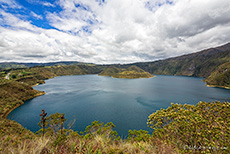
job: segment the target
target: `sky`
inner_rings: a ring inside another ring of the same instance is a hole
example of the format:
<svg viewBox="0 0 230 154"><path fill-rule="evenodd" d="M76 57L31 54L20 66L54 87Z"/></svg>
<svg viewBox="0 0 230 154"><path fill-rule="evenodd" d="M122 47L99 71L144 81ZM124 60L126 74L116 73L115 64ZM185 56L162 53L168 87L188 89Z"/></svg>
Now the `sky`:
<svg viewBox="0 0 230 154"><path fill-rule="evenodd" d="M208 48L218 46L230 42L230 0L0 0L0 62L44 62L67 61L75 61L100 64L121 64L139 62L153 61L195 52Z"/></svg>

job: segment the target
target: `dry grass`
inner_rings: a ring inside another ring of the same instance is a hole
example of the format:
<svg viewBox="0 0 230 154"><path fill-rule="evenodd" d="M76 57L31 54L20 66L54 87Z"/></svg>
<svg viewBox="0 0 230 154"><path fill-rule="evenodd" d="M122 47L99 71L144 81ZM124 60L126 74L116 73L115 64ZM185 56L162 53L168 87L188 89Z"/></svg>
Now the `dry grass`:
<svg viewBox="0 0 230 154"><path fill-rule="evenodd" d="M159 153L166 154L175 153L173 149L165 144L158 141L158 146L151 143L140 141L142 142L131 142L127 140L123 140L121 139L117 140L113 140L109 138L102 135L97 135L91 139L85 139L82 137L67 137L67 139L59 144L54 145L58 138L54 136L51 137L47 136L41 137L37 136L31 139L24 139L18 140L17 136L11 137L11 139L6 139L10 137L8 136L2 137L0 148L0 153L3 154L49 154L84 154L88 153L89 154L93 153L104 154L110 153L119 154L125 153L130 154L150 154ZM4 142L4 144L1 143Z"/></svg>

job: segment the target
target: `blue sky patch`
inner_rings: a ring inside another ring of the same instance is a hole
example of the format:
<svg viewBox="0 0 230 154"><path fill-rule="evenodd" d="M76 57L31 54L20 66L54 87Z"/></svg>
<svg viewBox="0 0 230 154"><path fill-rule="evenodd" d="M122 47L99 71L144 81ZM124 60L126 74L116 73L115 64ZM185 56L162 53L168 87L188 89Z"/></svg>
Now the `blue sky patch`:
<svg viewBox="0 0 230 154"><path fill-rule="evenodd" d="M151 11L153 11L160 7L164 5L173 5L174 4L173 1L167 0L163 2L153 1L148 1L145 3L145 7L149 9Z"/></svg>
<svg viewBox="0 0 230 154"><path fill-rule="evenodd" d="M99 5L103 5L105 2L106 4L105 0L96 0L97 3L98 1Z"/></svg>
<svg viewBox="0 0 230 154"><path fill-rule="evenodd" d="M48 20L46 18L47 12L51 12L52 13L56 12L57 13L63 10L62 9L59 5L57 5L55 4L55 0L50 0L49 2L40 0L41 1L27 0L16 0L15 2L21 7L15 8L10 8L10 6L6 7L4 7L8 4L2 4L2 8L8 13L10 13L16 16L20 19L22 20L26 20L30 21L30 23L38 27L40 27L46 29L56 29L50 25Z"/></svg>

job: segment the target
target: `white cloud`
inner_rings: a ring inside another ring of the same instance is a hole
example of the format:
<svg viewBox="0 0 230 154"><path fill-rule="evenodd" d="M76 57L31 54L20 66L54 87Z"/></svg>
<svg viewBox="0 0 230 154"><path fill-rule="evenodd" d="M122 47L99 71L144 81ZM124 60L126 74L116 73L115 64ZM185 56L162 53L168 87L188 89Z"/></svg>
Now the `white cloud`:
<svg viewBox="0 0 230 154"><path fill-rule="evenodd" d="M44 61L73 60L98 63L127 63L139 61L147 61L161 59L175 56L192 52L226 43L230 41L228 33L230 30L230 0L207 0L205 1L195 0L110 0L105 2L88 0L60 0L54 3L61 6L62 11L58 12L48 12L46 17L52 26L59 30L51 29L49 30L40 28L33 25L28 21L22 20L13 15L0 10L0 13L3 17L4 24L11 25L10 28L4 26L0 27L0 53L6 58L1 61L7 60L28 61ZM34 14L33 16L42 19L39 15ZM47 6L54 7L47 3Z"/></svg>
<svg viewBox="0 0 230 154"><path fill-rule="evenodd" d="M42 21L43 17L42 16L35 13L36 12L31 11L31 15L37 19L41 19Z"/></svg>
<svg viewBox="0 0 230 154"><path fill-rule="evenodd" d="M29 21L25 21L20 19L14 15L11 14L4 11L0 9L0 15L1 15L3 19L3 23L8 26L17 30L18 29L25 29L31 31L29 30L33 31L35 27L35 26L32 25Z"/></svg>
<svg viewBox="0 0 230 154"><path fill-rule="evenodd" d="M48 2L41 2L42 5L49 7L55 7L55 5Z"/></svg>

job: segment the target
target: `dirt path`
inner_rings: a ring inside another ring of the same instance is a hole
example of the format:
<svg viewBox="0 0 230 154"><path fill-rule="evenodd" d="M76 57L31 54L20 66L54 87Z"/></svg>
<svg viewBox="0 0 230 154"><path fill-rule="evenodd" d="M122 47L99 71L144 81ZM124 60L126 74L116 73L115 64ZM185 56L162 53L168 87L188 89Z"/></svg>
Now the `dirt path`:
<svg viewBox="0 0 230 154"><path fill-rule="evenodd" d="M5 77L8 81L9 79L9 75L12 73L8 73L6 77Z"/></svg>

